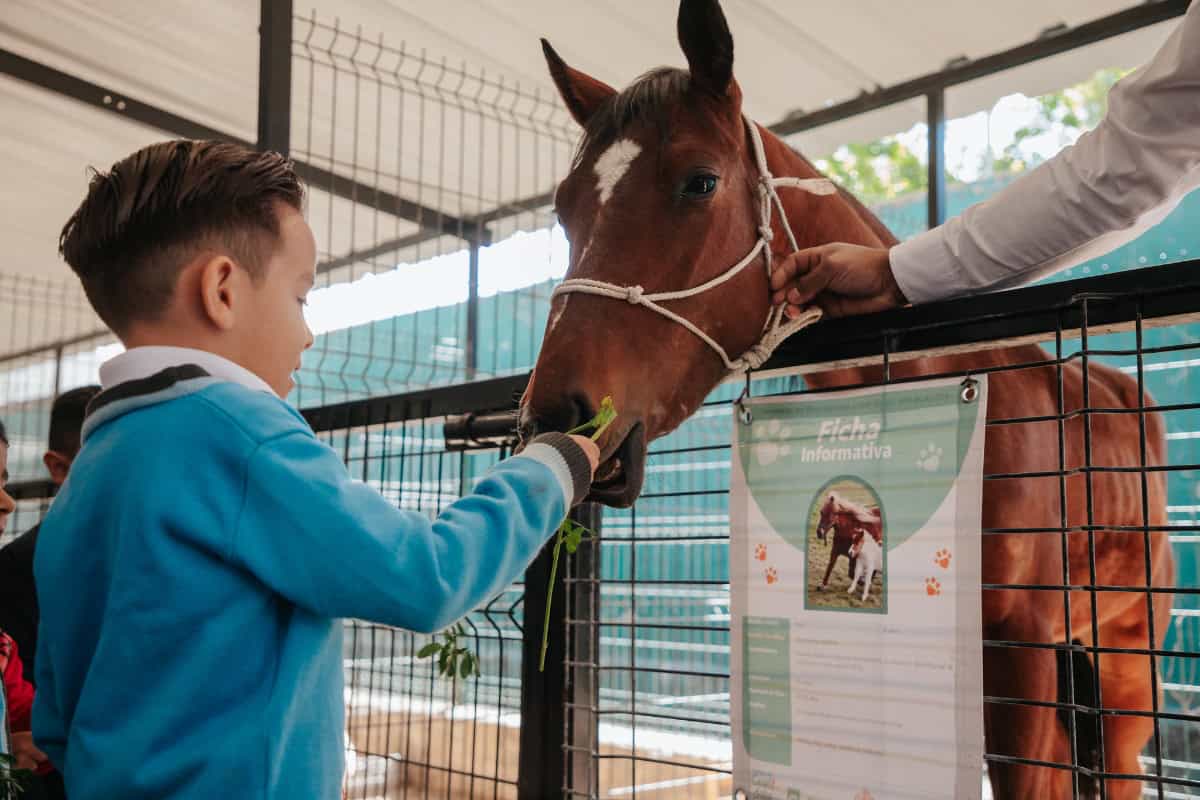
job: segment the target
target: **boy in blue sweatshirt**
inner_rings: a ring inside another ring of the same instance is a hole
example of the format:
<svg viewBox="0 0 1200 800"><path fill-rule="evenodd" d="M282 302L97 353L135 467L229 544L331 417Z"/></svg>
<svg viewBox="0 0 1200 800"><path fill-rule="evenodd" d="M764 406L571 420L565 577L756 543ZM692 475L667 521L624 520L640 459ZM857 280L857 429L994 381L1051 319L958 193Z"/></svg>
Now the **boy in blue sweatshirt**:
<svg viewBox="0 0 1200 800"><path fill-rule="evenodd" d="M434 520L397 509L374 490L351 479L339 458L284 401L303 352L313 341L301 308L315 278L316 244L301 212L303 190L289 162L279 156L225 143L176 141L146 147L92 178L86 197L63 230L59 246L97 312L128 348L101 368L102 391L89 406L80 454L43 523L34 564L41 614L33 729L35 742L62 771L71 800L333 799L339 796L343 767L342 618L360 618L423 632L437 631L496 594L521 574L572 506L587 493L599 454L590 440L557 433L536 438L517 456L500 463L474 489Z"/></svg>

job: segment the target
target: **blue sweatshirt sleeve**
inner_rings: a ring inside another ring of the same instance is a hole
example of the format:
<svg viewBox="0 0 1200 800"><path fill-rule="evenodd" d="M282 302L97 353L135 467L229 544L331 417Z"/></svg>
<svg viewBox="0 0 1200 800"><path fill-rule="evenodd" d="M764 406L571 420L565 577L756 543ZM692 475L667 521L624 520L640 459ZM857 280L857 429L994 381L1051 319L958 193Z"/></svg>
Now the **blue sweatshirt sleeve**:
<svg viewBox="0 0 1200 800"><path fill-rule="evenodd" d="M32 731L35 744L61 772L64 763L67 740L67 725L58 703L57 684L52 667L52 660L47 652L47 639L39 638L38 651L35 661L35 674L37 682L32 711L31 722Z"/></svg>
<svg viewBox="0 0 1200 800"><path fill-rule="evenodd" d="M373 488L352 479L336 453L308 432L295 432L262 443L248 461L243 506L229 546L231 558L296 605L327 617L364 619L420 632L437 632L498 593L520 576L565 516L570 492L562 479L563 465L543 446L543 453L512 457L493 468L470 494L449 505L434 521L421 513L399 510Z"/></svg>

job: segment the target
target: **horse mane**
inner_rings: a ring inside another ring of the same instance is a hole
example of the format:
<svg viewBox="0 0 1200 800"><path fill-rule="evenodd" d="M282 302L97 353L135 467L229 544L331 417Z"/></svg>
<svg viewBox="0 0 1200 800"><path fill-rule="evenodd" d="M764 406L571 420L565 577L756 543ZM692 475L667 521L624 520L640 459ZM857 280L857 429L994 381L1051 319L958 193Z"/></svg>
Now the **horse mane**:
<svg viewBox="0 0 1200 800"><path fill-rule="evenodd" d="M853 194L840 184L831 180L841 197L880 240L883 245L889 247L898 244L899 240L882 221ZM818 169L806 156L784 142L794 155L816 174L828 178L825 174Z"/></svg>
<svg viewBox="0 0 1200 800"><path fill-rule="evenodd" d="M874 521L878 519L878 515L863 505L842 496L836 492L832 491L829 494L836 504L847 511L854 514L860 521Z"/></svg>
<svg viewBox="0 0 1200 800"><path fill-rule="evenodd" d="M577 167L584 152L595 144L603 146L615 140L625 128L636 123L654 123L658 125L664 138L667 132L667 110L683 101L690 85L691 77L688 71L670 67L659 67L644 73L622 90L603 101L587 121L573 160L573 168Z"/></svg>

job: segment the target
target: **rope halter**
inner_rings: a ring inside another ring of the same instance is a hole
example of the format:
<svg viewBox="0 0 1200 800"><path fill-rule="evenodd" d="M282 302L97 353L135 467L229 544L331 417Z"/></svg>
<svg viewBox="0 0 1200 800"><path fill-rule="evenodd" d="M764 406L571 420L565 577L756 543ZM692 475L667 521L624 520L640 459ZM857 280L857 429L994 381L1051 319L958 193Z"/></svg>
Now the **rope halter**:
<svg viewBox="0 0 1200 800"><path fill-rule="evenodd" d="M581 278L564 280L554 290L552 297L574 293L590 294L620 300L644 307L684 327L715 351L731 374L748 373L762 366L784 340L821 318L820 308L805 309L796 319L786 320L783 304L770 308L759 341L735 359L730 359L726 349L694 323L661 304L697 296L721 285L738 275L761 255L769 282L772 271L773 212L777 209L792 252L800 250L776 189L793 188L819 195L828 195L836 192L836 187L828 179L818 178L773 177L770 173L760 132L752 120L744 119L753 148L758 175L757 188L759 211L758 239L748 254L726 271L704 283L688 289L647 294L640 285L623 286L603 281Z"/></svg>

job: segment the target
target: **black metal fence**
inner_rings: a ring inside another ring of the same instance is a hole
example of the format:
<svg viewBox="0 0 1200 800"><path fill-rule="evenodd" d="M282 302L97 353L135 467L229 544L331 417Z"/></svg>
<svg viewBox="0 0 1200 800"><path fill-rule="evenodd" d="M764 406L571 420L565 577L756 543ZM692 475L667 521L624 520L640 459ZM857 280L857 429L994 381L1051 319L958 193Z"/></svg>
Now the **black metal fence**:
<svg viewBox="0 0 1200 800"><path fill-rule="evenodd" d="M373 797L380 781L402 796L548 796L560 785L564 795L582 797L721 797L730 796L728 476L732 386L721 388L685 427L651 447L644 493L632 510L604 512L602 538L569 559L554 621L558 636L545 674L530 668L538 653L539 627L523 621L541 619L547 575L545 556L532 567L523 586L514 587L472 617L470 629L484 661L484 678L466 683L434 678L427 664L412 659L421 642L405 634L354 624L348 660L352 742L366 763L385 763L392 778L351 778L352 796ZM1188 368L1199 348L1200 276L1193 262L830 323L789 343L754 384L757 394L802 390L794 371L882 363L881 383L895 383L898 363L923 353L980 351L1015 342L1041 341L1048 349L1036 362L972 370L973 374L1040 368L1116 366L1156 397L1156 406L1125 409L1141 419L1153 412L1167 421L1168 459L1161 467L1093 463L1090 448L1082 464L1067 464L1060 436L1043 438L1047 453L1059 452L1058 468L1017 475L985 474L985 481L1049 478L1063 483L1118 469L1143 475L1156 471L1167 474L1169 521L1165 529L1146 525L1121 530L1139 540L1164 531L1170 538L1177 564L1174 582L1160 585L1146 573L1116 587L1065 570L1060 581L1038 586L989 584L988 591L1061 593L1068 608L1072 599L1133 591L1172 611L1161 648L1151 620L1146 641L1132 647L984 640L985 652L1026 648L1082 653L1099 663L1117 653L1146 656L1155 666L1157 693L1147 709L1120 708L1080 689L1049 703L1072 729L1130 715L1152 719L1155 730L1143 758L1145 797L1191 797L1200 787L1200 529L1195 501L1200 419ZM455 496L503 453L512 418L488 413L510 409L526 378L515 377L316 409L308 417L342 451L356 473L411 507L434 510ZM1052 430L1118 411L1094 405L1062 406L1052 415L990 421L991 426L1038 426ZM1043 766L1071 774L1075 796L1084 796L1089 780L1114 775L1102 761L1094 766L1074 750L1071 759ZM1019 531L1030 536L1088 535L1091 563L1102 518L1069 524ZM373 687L390 687L367 710L366 723L356 723L355 698ZM387 736L411 735L415 725L425 731L420 750L387 744ZM988 707L1040 705L1023 697L994 693L984 697ZM1022 762L1021 756L989 749L987 764ZM1012 529L987 529L984 536L1014 535ZM583 509L598 530L598 509ZM362 725L376 734L362 740Z"/></svg>
<svg viewBox="0 0 1200 800"><path fill-rule="evenodd" d="M727 797L730 790L728 473L732 397L741 387L722 386L686 425L652 446L643 494L634 508L617 512L589 506L579 510L602 535L567 561L553 606L551 646L545 672L536 669L548 576L548 550L524 578L466 618L469 643L481 657L481 678L438 678L432 662L415 657L428 638L369 623L349 622L346 642L348 797L544 797L558 794L575 797ZM1118 587L1065 571L1060 581L1042 585L986 585L985 591L1058 592L1065 602L1131 590L1171 610L1162 647L1151 638L1135 647L983 640L985 652L1029 647L1084 654L1101 663L1115 654L1142 655L1155 665L1158 692L1145 710L1119 708L1081 690L1050 702L1072 728L1132 715L1153 721L1153 735L1141 761L1145 797L1185 798L1200 791L1200 510L1196 500L1200 415L1190 365L1200 364L1200 263L1190 262L821 324L788 343L753 384L757 394L805 391L796 373L847 365L883 364L880 383L897 383L898 364L919 354L982 351L1017 342L1044 342L1044 359L1013 366L972 369L972 374L1079 364L1085 371L1105 362L1128 374L1156 398L1155 406L1118 410L1088 404L1030 418L992 420L989 425L1048 426L1051 431L1108 414L1160 415L1167 423L1168 457L1163 465L1093 463L1067 464L1060 435L1042 438L1047 453L1059 452L1058 467L1018 476L986 474L985 481L1038 477L1065 482L1114 470L1167 475L1169 520L1165 528L1143 525L1120 531L1139 540L1164 531L1170 538L1177 568L1173 583L1161 583L1139 573ZM305 414L320 437L341 454L350 472L404 508L435 515L505 454L512 437L512 410L526 374L309 409ZM1090 780L1114 774L1076 754L1060 763L1036 762L1069 773L1079 797ZM1018 531L1031 536L1088 535L1092 563L1102 518L1070 525ZM17 486L28 522L37 514L44 485ZM986 706L1040 705L1021 697L987 694ZM989 749L984 767L1023 761L1020 756ZM1013 529L984 529L984 536L1013 535Z"/></svg>

